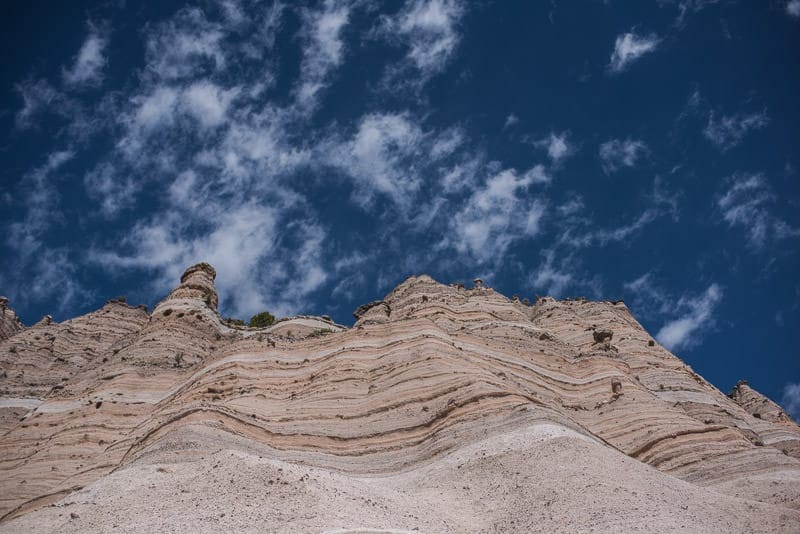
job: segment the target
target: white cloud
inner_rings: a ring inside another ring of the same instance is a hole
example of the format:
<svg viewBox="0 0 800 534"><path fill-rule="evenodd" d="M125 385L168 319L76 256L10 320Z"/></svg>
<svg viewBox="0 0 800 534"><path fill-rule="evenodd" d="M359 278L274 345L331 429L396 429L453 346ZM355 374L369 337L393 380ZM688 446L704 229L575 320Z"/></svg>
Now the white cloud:
<svg viewBox="0 0 800 534"><path fill-rule="evenodd" d="M393 17L385 19L376 33L392 41L404 44L408 49L405 60L406 64L390 75L394 83L403 81L407 85L424 85L429 78L443 71L457 49L460 39L457 29L458 24L466 9L461 0L410 0L403 9ZM403 79L403 69L410 66L417 71L416 80Z"/></svg>
<svg viewBox="0 0 800 534"><path fill-rule="evenodd" d="M9 247L16 252L8 260L10 284L6 287L14 300L20 303L46 299L55 310L62 311L88 294L76 278L77 264L69 255L66 247L47 246L47 233L52 227L63 223L64 217L60 205L61 201L55 177L76 155L71 149L52 152L45 163L24 176L19 182L25 214L23 219L9 224L5 238Z"/></svg>
<svg viewBox="0 0 800 534"><path fill-rule="evenodd" d="M655 34L645 35L637 35L630 32L621 35L616 38L614 49L611 55L609 67L612 72L618 73L624 71L629 65L643 56L656 50L661 40Z"/></svg>
<svg viewBox="0 0 800 534"><path fill-rule="evenodd" d="M465 144L466 136L464 132L459 128L454 127L445 130L434 139L432 143L429 151L432 157L438 160L452 155Z"/></svg>
<svg viewBox="0 0 800 534"><path fill-rule="evenodd" d="M555 165L565 159L574 153L575 148L568 140L569 135L566 131L559 134L551 132L550 135L534 143L536 147L546 149L549 157Z"/></svg>
<svg viewBox="0 0 800 534"><path fill-rule="evenodd" d="M238 187L249 185L258 180L266 187L272 179L290 171L308 162L310 158L310 151L300 144L293 144L290 140L290 124L282 111L268 108L257 114L248 115L240 120L233 120L222 141L208 155L208 165L219 168L230 187Z"/></svg>
<svg viewBox="0 0 800 534"><path fill-rule="evenodd" d="M457 194L473 190L480 177L479 172L484 162L481 154L470 154L470 157L464 158L458 161L451 166L439 168L440 184L442 191L445 195Z"/></svg>
<svg viewBox="0 0 800 534"><path fill-rule="evenodd" d="M31 271L31 282L25 285L25 290L18 292L15 296L15 300L47 299L49 306L62 313L76 304L83 303L91 296L91 292L85 288L77 278L79 266L64 247L46 248L37 253L37 257L28 267Z"/></svg>
<svg viewBox="0 0 800 534"><path fill-rule="evenodd" d="M654 273L650 271L633 280L623 283L623 288L626 295L626 301L628 301L628 295L632 308L639 314L644 317L662 317L671 311L674 303L672 296L656 282Z"/></svg>
<svg viewBox="0 0 800 534"><path fill-rule="evenodd" d="M545 293L556 297L562 296L565 289L575 282L575 276L562 265L556 266L554 250L549 250L544 253L545 258L531 277L531 283L535 291L544 289Z"/></svg>
<svg viewBox="0 0 800 534"><path fill-rule="evenodd" d="M161 295L175 284L183 269L195 261L209 261L216 265L224 310L246 314L268 307L277 313L294 313L307 304L305 298L327 280L325 264L326 231L300 193L294 171L309 162L319 136L309 140L295 101L281 107L266 100L266 91L275 81L273 54L267 54L273 45L282 9L279 4L265 8L228 0L220 8L183 8L167 20L144 26L145 64L139 72L130 74L131 83L108 95L81 117L75 100L44 81L17 85L26 105L18 114L18 126L29 127L42 112L59 113L74 122L80 119L91 135L106 134L114 148L96 158L93 167L83 175L82 184L96 211L85 214L89 219L100 216L120 223L121 211L136 205L139 225L110 225L112 234L91 234L96 246L89 260L112 271L120 268L142 270L155 274L156 285L141 291L143 298ZM52 176L73 153L65 151L30 176L28 217L12 225L18 247L27 247L30 257L70 261L69 250L57 248L47 240L47 228L62 221ZM80 287L42 271L41 279L78 296ZM159 203L141 205L137 194L149 188L159 193ZM446 158L458 146L454 134L449 141L443 138L436 149ZM326 19L322 18L316 36L325 37ZM25 272L35 273L39 266L30 265ZM78 81L76 69L68 74ZM91 66L89 59L77 65Z"/></svg>
<svg viewBox="0 0 800 534"><path fill-rule="evenodd" d="M216 127L226 120L228 108L238 92L237 89L223 90L215 84L207 81L202 81L193 84L187 88L183 94L183 102L186 109L200 124L206 127Z"/></svg>
<svg viewBox="0 0 800 534"><path fill-rule="evenodd" d="M715 283L710 285L704 293L694 298L683 297L677 303L677 309L684 310L683 315L665 324L659 331L656 336L660 343L672 351L697 345L705 332L713 326L714 322L713 312L721 301L723 296L723 289Z"/></svg>
<svg viewBox="0 0 800 534"><path fill-rule="evenodd" d="M556 208L559 214L565 217L574 215L584 210L585 206L583 199L579 196L574 196L576 197L571 198Z"/></svg>
<svg viewBox="0 0 800 534"><path fill-rule="evenodd" d="M185 267L204 260L214 265L218 273L217 285L222 305L226 310L245 317L267 308L278 314L293 314L305 304L305 297L318 288L327 276L321 264L321 249L326 233L308 216L304 222L285 223L286 205L280 202L268 207L254 200L228 203L215 201L192 187L186 189L182 185L197 185L193 176L182 176L189 184L177 184L170 193L174 203L148 222L137 225L127 236L124 243L131 252L127 254L95 249L91 259L107 268L143 268L158 272L154 290L162 292L175 285ZM292 236L291 255L279 240ZM199 205L202 212L202 217L192 218L193 207Z"/></svg>
<svg viewBox="0 0 800 534"><path fill-rule="evenodd" d="M34 254L39 254L42 246L42 236L50 227L53 223L61 219L62 215L59 208L60 196L52 175L57 172L68 162L74 158L75 152L71 150L61 150L49 154L46 163L24 176L20 185L21 189L24 193L23 202L26 214L23 220L10 224L9 231L6 237L8 244L18 252L18 261L23 262L28 261Z"/></svg>
<svg viewBox="0 0 800 534"><path fill-rule="evenodd" d="M296 89L297 99L300 106L305 109L313 108L316 103L318 92L326 86L328 77L331 71L340 65L343 59L344 45L341 34L348 21L350 13L350 8L347 2L336 0L326 0L322 8L318 12L306 11L304 15L304 31L306 43L303 52L303 60L301 68L301 78Z"/></svg>
<svg viewBox="0 0 800 534"><path fill-rule="evenodd" d="M54 87L47 80L42 79L38 80L30 80L16 84L15 88L23 100L23 107L17 113L15 117L15 127L22 129L32 128L38 126L35 119L44 113L49 112L65 118L75 118L77 111L77 105L75 101Z"/></svg>
<svg viewBox="0 0 800 534"><path fill-rule="evenodd" d="M352 294L357 284L392 283L405 271L435 267L444 273L457 263L474 262L487 271L501 264L515 247L541 235L551 204L535 190L552 179L543 164L519 171L489 160L484 143L471 139L466 125L436 126L427 106L417 113L383 105L381 98L365 103L370 111L350 124L309 117L349 53L348 23L365 3L327 1L314 8L286 8L299 15L300 32L275 41L280 9L265 19L252 4L226 0L221 4L182 9L166 21L147 25L142 32L146 49L143 66L119 89L109 93L97 110L87 110L87 120L114 148L98 157L82 184L96 211L86 214L87 227L109 219L108 230L88 236L96 246L91 259L112 273L117 269L135 269L154 276L158 285L142 292L145 299L159 296L175 284L185 266L197 261L211 261L217 268L223 312L250 314L266 307L280 314L298 310L346 264L338 258L384 263L335 285L337 294ZM459 46L459 25L467 4L450 0L412 0L378 26L379 35L401 45L398 91L406 78L418 87L450 65ZM360 236L332 239L330 229L344 223L337 217L320 217L329 207L314 207L305 198L324 190L337 203L342 193L368 212L370 243L360 242ZM589 233L587 245L627 239L661 212L653 209L623 227L596 230L581 199L575 198L552 211ZM576 282L573 266L553 259L544 262L535 280L557 292ZM562 161L575 151L574 141L567 132L554 132L540 142L551 163ZM43 85L27 99L23 120L36 116L42 106L65 100ZM293 73L275 58L295 57L299 48L299 74L274 86L277 76ZM409 233L423 253L399 254ZM128 209L139 217L139 225L125 226L122 215ZM375 249L366 260L352 254L368 245ZM152 190L159 202L140 202ZM274 44L294 50L284 57ZM272 28L255 36L256 28Z"/></svg>
<svg viewBox="0 0 800 534"><path fill-rule="evenodd" d="M134 120L136 125L145 129L149 129L159 126L169 125L174 119L174 113L179 96L179 92L173 88L165 86L157 86L151 94L134 98L133 101L138 105L134 116Z"/></svg>
<svg viewBox="0 0 800 534"><path fill-rule="evenodd" d="M130 175L120 176L112 165L104 163L97 166L84 177L84 185L89 197L99 202L99 210L104 216L109 217L116 215L120 210L135 203L135 194L138 188Z"/></svg>
<svg viewBox="0 0 800 534"><path fill-rule="evenodd" d="M781 404L784 410L796 421L800 421L800 383L787 383L784 388ZM800 5L798 5L798 16L800 16Z"/></svg>
<svg viewBox="0 0 800 534"><path fill-rule="evenodd" d="M765 110L761 112L749 114L739 113L733 115L716 118L714 112L710 113L708 121L703 131L704 136L720 150L725 151L741 143L746 135L750 132L763 128L768 124L769 118Z"/></svg>
<svg viewBox="0 0 800 534"><path fill-rule="evenodd" d="M574 234L570 232L565 232L560 239L561 242L575 248L581 248L593 245L597 245L604 246L612 242L620 242L626 240L638 233L646 226L654 221L661 214L660 210L654 207L650 207L641 212L638 217L629 223L614 227L604 228L596 228L583 233Z"/></svg>
<svg viewBox="0 0 800 534"><path fill-rule="evenodd" d="M599 154L603 171L607 174L612 174L625 167L635 167L639 161L649 153L649 150L643 141L628 138L624 140L618 139L612 139L601 144L599 148Z"/></svg>
<svg viewBox="0 0 800 534"><path fill-rule="evenodd" d="M79 86L86 86L97 85L103 80L103 70L107 63L105 52L108 42L107 36L96 27L90 24L90 31L79 51L72 66L68 69L63 70L62 76L66 85Z"/></svg>
<svg viewBox="0 0 800 534"><path fill-rule="evenodd" d="M203 74L211 74L223 69L227 62L222 42L224 37L223 29L220 24L209 21L203 11L198 8L183 8L172 19L148 29L146 48L147 72L159 80L176 80Z"/></svg>
<svg viewBox="0 0 800 534"><path fill-rule="evenodd" d="M541 165L536 165L520 176L514 169L503 170L488 178L483 186L474 191L464 206L454 217L451 227L452 243L458 252L469 255L482 263L500 259L514 240L524 237L533 237L540 232L540 221L546 211L544 201L533 200L526 194L529 187L535 184L547 183L550 179Z"/></svg>
<svg viewBox="0 0 800 534"><path fill-rule="evenodd" d="M653 182L653 192L644 196L646 205L632 221L617 226L599 227L596 222L588 218L575 215L567 215L561 219L561 232L557 240L557 245L578 249L593 246L604 246L610 243L619 242L628 242L647 226L666 214L671 214L673 219L677 219L677 198L664 191L659 178L655 178Z"/></svg>
<svg viewBox="0 0 800 534"><path fill-rule="evenodd" d="M759 250L772 240L778 240L790 237L800 236L800 229L793 228L773 213L770 207L775 201L775 197L770 191L769 186L763 174L736 173L725 181L726 187L725 191L717 197L716 204L723 219L729 227L741 227L746 232L749 243Z"/></svg>
<svg viewBox="0 0 800 534"><path fill-rule="evenodd" d="M786 10L787 14L793 17L800 17L800 0L790 0L786 5Z"/></svg>
<svg viewBox="0 0 800 534"><path fill-rule="evenodd" d="M515 114L511 113L506 117L503 128L504 130L509 128L520 122L520 120Z"/></svg>
<svg viewBox="0 0 800 534"><path fill-rule="evenodd" d="M436 162L449 157L464 141L460 131L452 129L437 134L424 131L407 113L372 113L361 118L354 136L350 140L329 142L323 148L322 157L326 163L333 166L351 178L354 184L353 200L365 209L372 207L377 197L382 196L389 198L402 214L408 214L415 206L416 196Z"/></svg>

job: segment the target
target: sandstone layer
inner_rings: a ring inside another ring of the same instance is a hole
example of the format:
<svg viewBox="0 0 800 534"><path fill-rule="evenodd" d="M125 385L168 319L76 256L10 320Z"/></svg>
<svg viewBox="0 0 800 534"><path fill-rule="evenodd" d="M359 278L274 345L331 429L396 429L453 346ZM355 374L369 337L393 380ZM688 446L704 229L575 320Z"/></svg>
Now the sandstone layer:
<svg viewBox="0 0 800 534"><path fill-rule="evenodd" d="M219 317L213 267L202 263L187 270L178 287L151 312L116 299L90 314L57 324L47 319L24 329L5 303L0 339L0 532L207 531L289 532L400 531L458 532L535 531L682 531L797 532L800 528L800 428L777 405L742 383L727 397L653 339L622 302L540 299L531 306L477 283L473 289L438 283L428 276L410 277L381 300L360 307L350 329L323 317L297 316L263 329L242 328Z"/></svg>

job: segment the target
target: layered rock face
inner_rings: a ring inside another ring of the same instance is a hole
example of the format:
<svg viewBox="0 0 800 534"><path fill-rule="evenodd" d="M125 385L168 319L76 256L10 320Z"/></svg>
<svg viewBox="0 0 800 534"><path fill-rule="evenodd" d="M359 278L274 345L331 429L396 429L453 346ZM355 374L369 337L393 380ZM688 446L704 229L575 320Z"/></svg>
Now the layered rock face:
<svg viewBox="0 0 800 534"><path fill-rule="evenodd" d="M441 284L426 276L408 278L382 300L358 308L354 327L348 329L321 317L299 316L260 330L238 327L219 318L213 268L204 263L186 270L179 286L149 314L114 301L96 312L61 324L38 324L0 341L0 474L0 531L266 531L299 532L354 529L448 532L619 529L623 531L798 531L800 519L800 428L775 405L743 384L728 398L652 339L622 303L540 299L532 307L477 283L473 289Z"/></svg>

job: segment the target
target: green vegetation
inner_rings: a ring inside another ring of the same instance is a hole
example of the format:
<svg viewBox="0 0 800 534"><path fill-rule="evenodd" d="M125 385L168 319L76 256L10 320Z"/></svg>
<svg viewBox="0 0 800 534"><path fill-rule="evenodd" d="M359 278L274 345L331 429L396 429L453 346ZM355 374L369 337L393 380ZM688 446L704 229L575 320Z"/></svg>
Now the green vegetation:
<svg viewBox="0 0 800 534"><path fill-rule="evenodd" d="M313 338L314 338L326 335L335 332L331 329L326 329L318 329L313 331L308 337Z"/></svg>
<svg viewBox="0 0 800 534"><path fill-rule="evenodd" d="M252 317L249 322L249 327L254 328L261 328L270 326L275 323L275 317L271 313L267 311L262 312L257 314Z"/></svg>

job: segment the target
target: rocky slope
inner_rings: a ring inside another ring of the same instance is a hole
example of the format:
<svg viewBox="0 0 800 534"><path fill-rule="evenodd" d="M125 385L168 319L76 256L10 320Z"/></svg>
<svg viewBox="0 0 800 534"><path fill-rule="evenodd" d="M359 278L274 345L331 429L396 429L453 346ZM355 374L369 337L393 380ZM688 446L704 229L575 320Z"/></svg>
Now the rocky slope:
<svg viewBox="0 0 800 534"><path fill-rule="evenodd" d="M426 276L408 278L382 300L358 308L355 326L347 328L320 317L297 316L263 329L241 328L219 318L213 268L204 263L186 270L180 285L151 312L115 299L96 312L59 324L46 319L24 330L5 303L0 340L0 532L207 531L385 531L476 532L549 530L574 532L615 528L625 531L800 531L800 429L779 407L742 383L728 398L652 339L621 302L559 301L544 297L531 306L478 284L472 289L441 284Z"/></svg>
<svg viewBox="0 0 800 534"><path fill-rule="evenodd" d="M12 309L8 308L8 298L0 295L0 341L7 339L23 329L21 322Z"/></svg>

